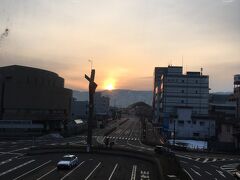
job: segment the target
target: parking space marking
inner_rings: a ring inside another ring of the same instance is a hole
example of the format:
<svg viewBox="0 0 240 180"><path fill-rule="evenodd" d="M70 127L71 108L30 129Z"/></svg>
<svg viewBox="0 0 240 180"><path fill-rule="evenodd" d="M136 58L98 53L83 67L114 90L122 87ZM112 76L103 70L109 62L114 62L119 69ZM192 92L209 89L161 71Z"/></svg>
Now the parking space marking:
<svg viewBox="0 0 240 180"><path fill-rule="evenodd" d="M118 166L118 162L116 165L115 163L115 166L111 174L110 173L110 178L109 176L108 180L112 180L111 179L115 171Z"/></svg>
<svg viewBox="0 0 240 180"><path fill-rule="evenodd" d="M0 176L2 176L11 172L22 167L31 163L35 161L36 160L31 160L29 161L28 161L22 164L15 167L4 172L0 173Z"/></svg>
<svg viewBox="0 0 240 180"><path fill-rule="evenodd" d="M198 175L201 176L201 174L195 170L191 168L190 168L192 172L193 172Z"/></svg>
<svg viewBox="0 0 240 180"><path fill-rule="evenodd" d="M38 180L42 179L52 172L56 170L58 168L56 167L54 168L48 172L37 179Z"/></svg>
<svg viewBox="0 0 240 180"><path fill-rule="evenodd" d="M98 164L90 173L85 179L86 180L90 178L91 176L95 171L101 164L101 162L98 163Z"/></svg>
<svg viewBox="0 0 240 180"><path fill-rule="evenodd" d="M15 180L19 179L24 176L38 169L47 164L51 162L51 160L48 161L33 169L13 179L14 180Z"/></svg>
<svg viewBox="0 0 240 180"><path fill-rule="evenodd" d="M12 161L12 160L17 158L18 157L20 156L15 156L13 157L8 159L4 161L0 162L0 166L7 163Z"/></svg>
<svg viewBox="0 0 240 180"><path fill-rule="evenodd" d="M223 173L222 171L216 170L222 177L226 178L226 177Z"/></svg>
<svg viewBox="0 0 240 180"><path fill-rule="evenodd" d="M183 168L183 169L187 174L190 178L192 180L193 180L192 176L190 174L187 170Z"/></svg>
<svg viewBox="0 0 240 180"><path fill-rule="evenodd" d="M204 172L208 174L209 175L213 175L207 171Z"/></svg>
<svg viewBox="0 0 240 180"><path fill-rule="evenodd" d="M135 180L136 179L136 175L137 167L136 165L133 165L131 176L131 180Z"/></svg>
<svg viewBox="0 0 240 180"><path fill-rule="evenodd" d="M83 161L73 169L68 173L59 180L61 180L65 179L67 177L74 171L84 163L86 161Z"/></svg>

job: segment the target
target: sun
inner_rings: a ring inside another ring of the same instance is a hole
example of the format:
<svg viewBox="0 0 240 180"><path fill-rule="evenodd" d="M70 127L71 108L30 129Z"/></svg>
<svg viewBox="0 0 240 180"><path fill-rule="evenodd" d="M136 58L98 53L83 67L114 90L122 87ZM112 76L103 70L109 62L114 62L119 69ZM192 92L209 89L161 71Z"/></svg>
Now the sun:
<svg viewBox="0 0 240 180"><path fill-rule="evenodd" d="M106 87L107 90L113 90L114 89L113 84L108 84Z"/></svg>
<svg viewBox="0 0 240 180"><path fill-rule="evenodd" d="M109 90L111 90L115 89L115 80L113 79L107 79L106 81L105 79L104 85L104 89Z"/></svg>

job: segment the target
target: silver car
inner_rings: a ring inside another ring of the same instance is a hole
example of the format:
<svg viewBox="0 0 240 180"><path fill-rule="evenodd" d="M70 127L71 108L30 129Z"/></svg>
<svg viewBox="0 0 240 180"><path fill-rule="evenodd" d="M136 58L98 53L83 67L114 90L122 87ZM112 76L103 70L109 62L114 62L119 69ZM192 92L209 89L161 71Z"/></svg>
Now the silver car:
<svg viewBox="0 0 240 180"><path fill-rule="evenodd" d="M63 169L67 168L69 169L77 165L78 163L78 157L77 157L74 155L64 155L61 160L57 163L57 168L59 169Z"/></svg>

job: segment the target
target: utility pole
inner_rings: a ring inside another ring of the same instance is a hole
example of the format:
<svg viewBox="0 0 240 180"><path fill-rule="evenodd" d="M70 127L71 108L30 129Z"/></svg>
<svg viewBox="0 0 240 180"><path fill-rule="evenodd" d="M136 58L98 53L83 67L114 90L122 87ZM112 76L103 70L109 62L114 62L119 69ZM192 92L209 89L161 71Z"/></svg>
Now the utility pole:
<svg viewBox="0 0 240 180"><path fill-rule="evenodd" d="M85 78L89 81L89 111L88 124L88 128L87 145L87 152L90 152L92 145L92 123L94 108L94 97L95 91L97 87L97 85L94 81L95 75L95 69L91 69L91 75L90 77L85 74Z"/></svg>

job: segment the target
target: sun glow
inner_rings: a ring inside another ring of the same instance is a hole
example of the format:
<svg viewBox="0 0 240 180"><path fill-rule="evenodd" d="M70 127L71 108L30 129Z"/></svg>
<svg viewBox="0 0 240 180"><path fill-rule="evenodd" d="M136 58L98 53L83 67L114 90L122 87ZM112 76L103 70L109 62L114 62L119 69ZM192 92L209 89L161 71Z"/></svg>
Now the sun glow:
<svg viewBox="0 0 240 180"><path fill-rule="evenodd" d="M109 79L105 81L104 85L104 89L108 90L112 90L116 88L113 86L115 85L115 81L113 79Z"/></svg>

